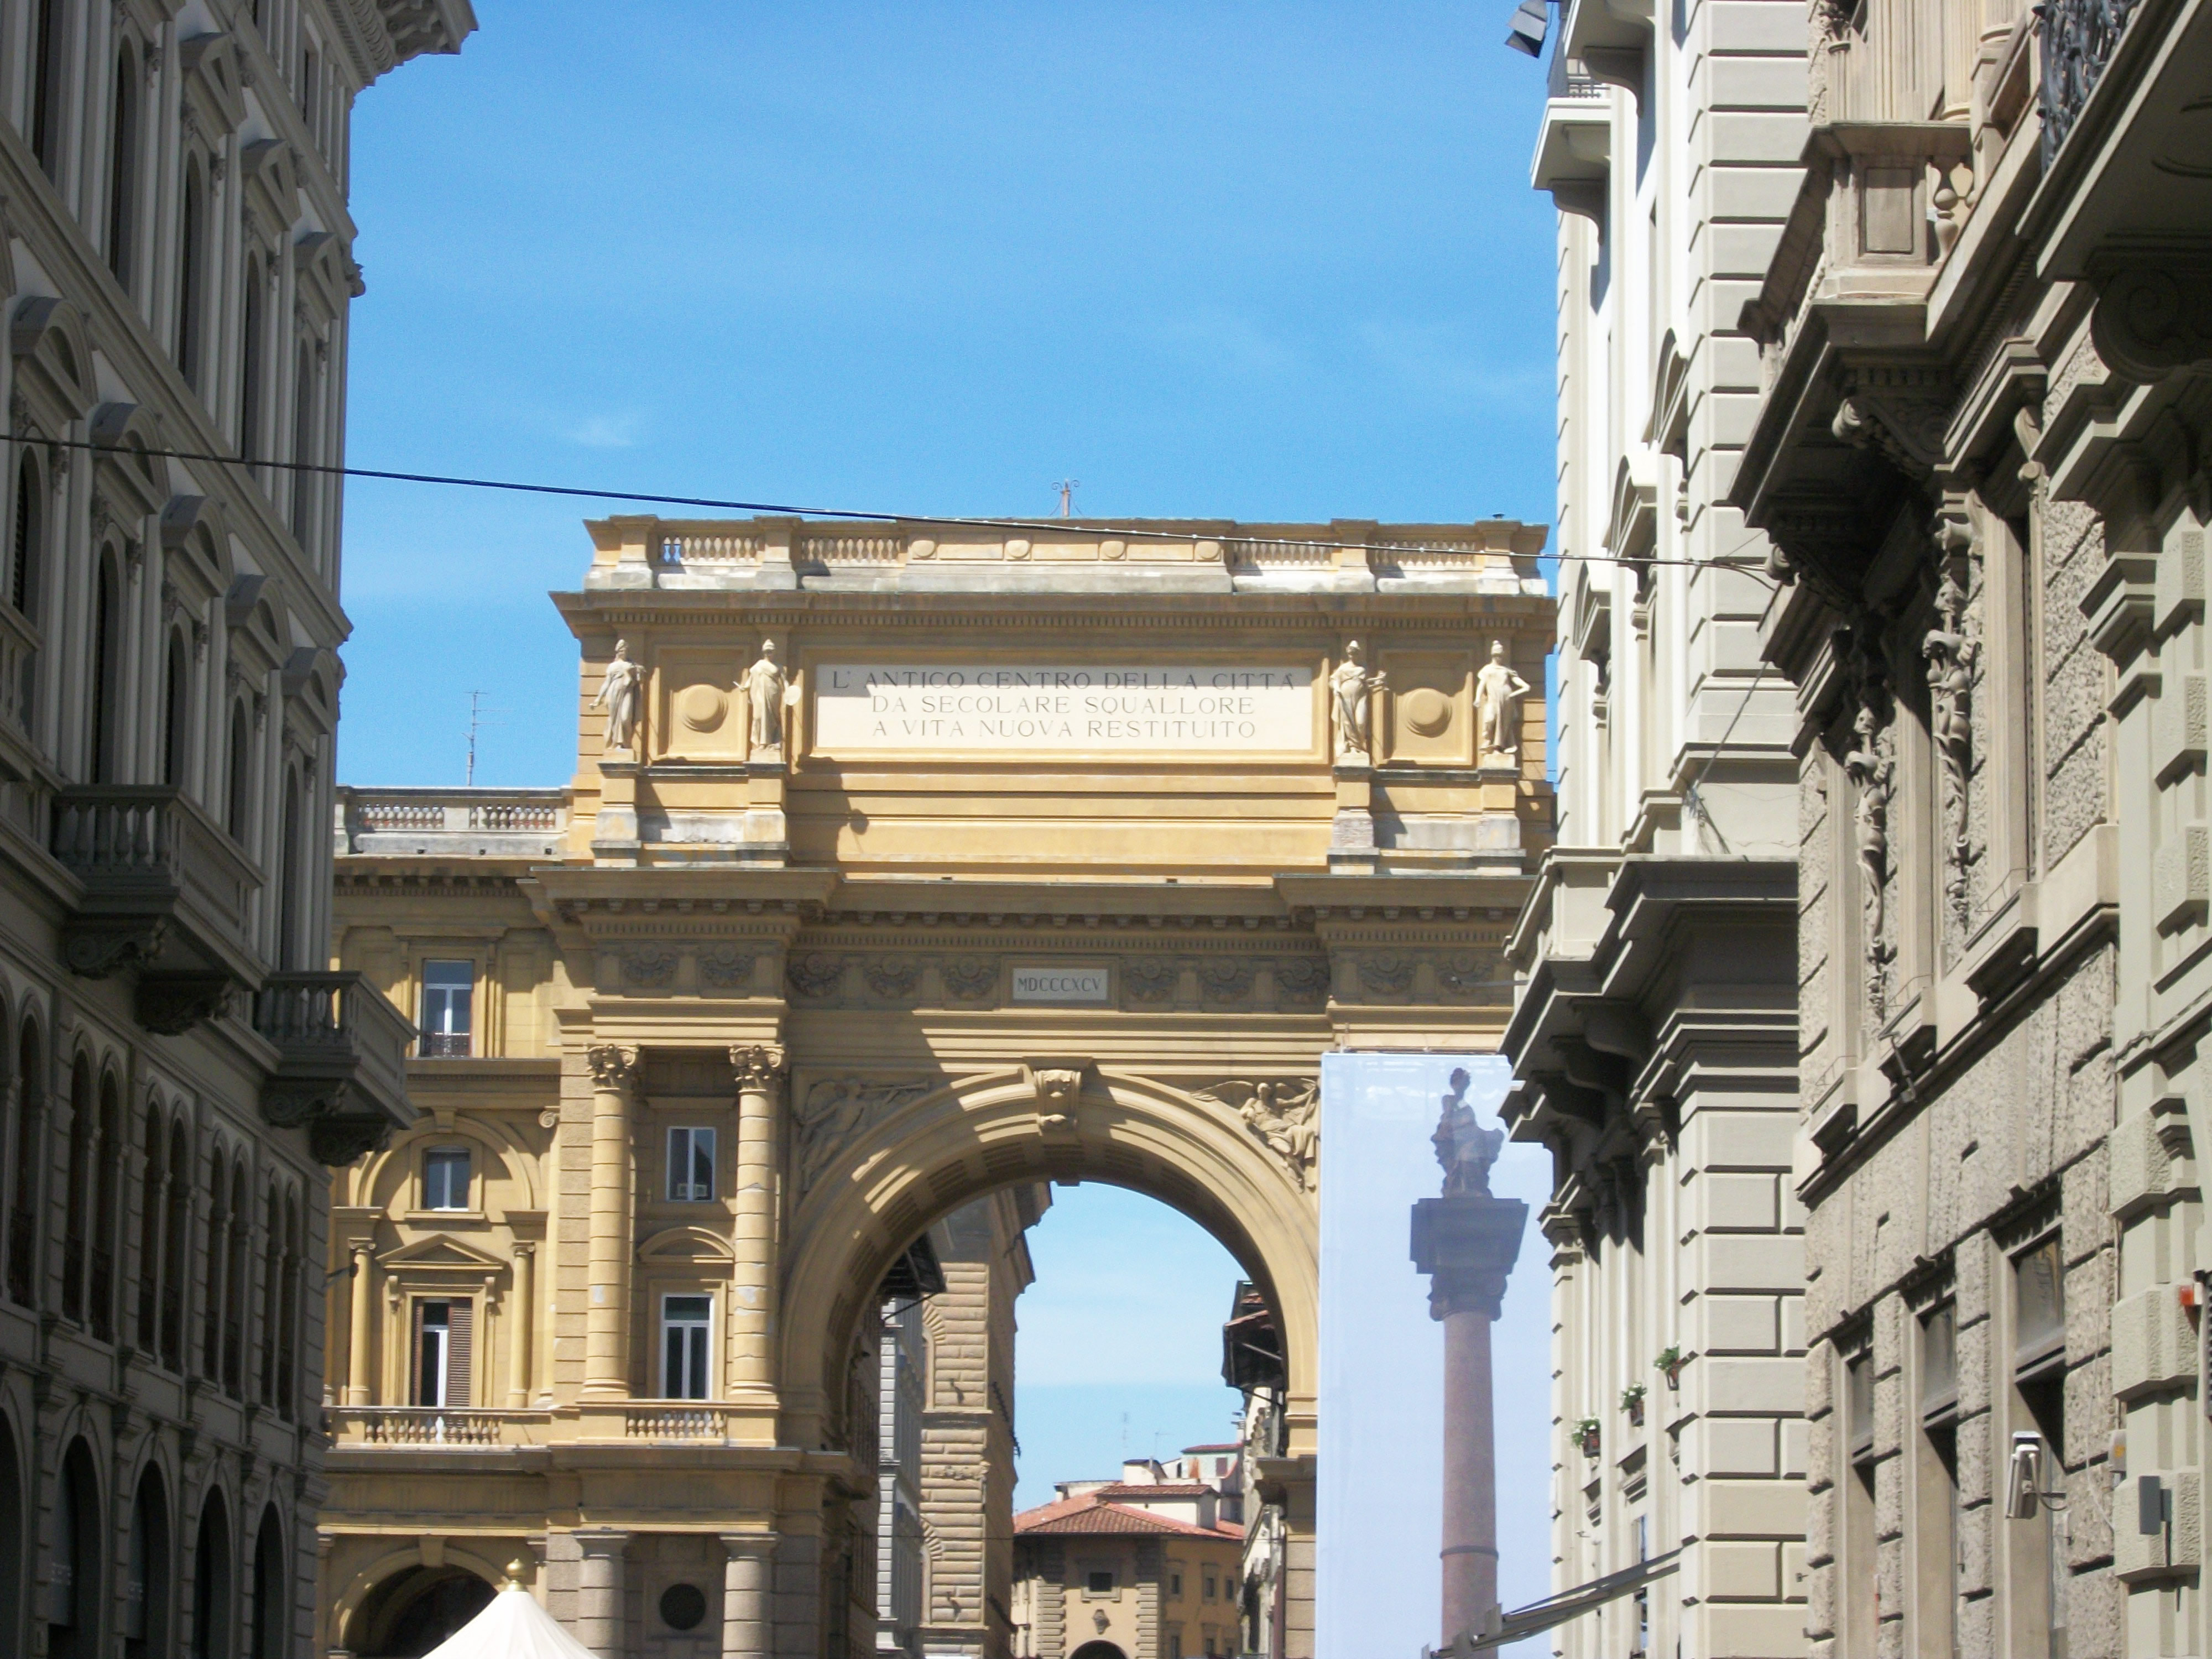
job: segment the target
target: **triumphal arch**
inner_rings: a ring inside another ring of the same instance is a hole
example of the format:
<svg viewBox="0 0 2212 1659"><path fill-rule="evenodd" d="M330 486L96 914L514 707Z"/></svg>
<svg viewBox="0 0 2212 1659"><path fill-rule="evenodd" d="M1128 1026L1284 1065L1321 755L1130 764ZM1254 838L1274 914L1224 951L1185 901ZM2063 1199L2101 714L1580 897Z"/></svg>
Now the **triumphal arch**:
<svg viewBox="0 0 2212 1659"><path fill-rule="evenodd" d="M341 805L336 956L367 974L424 1029L408 1081L421 1121L338 1179L331 1234L331 1461L322 1616L326 1649L369 1658L432 1626L439 1599L516 1570L595 1652L684 1659L863 1655L875 1649L881 1370L871 1344L889 1285L927 1289L915 1245L956 1213L1002 1284L1048 1183L1103 1180L1147 1191L1201 1222L1237 1256L1271 1310L1283 1369L1273 1442L1257 1449L1259 1488L1287 1527L1279 1624L1291 1659L1311 1651L1320 1187L1328 1179L1315 1082L1328 1048L1489 1047L1510 1006L1503 945L1549 836L1541 687L1553 611L1536 567L1540 527L1061 521L1031 526L635 518L594 522L586 579L554 600L581 650L575 721L574 784L542 791L349 790ZM929 1608L948 1650L1007 1653L1001 1446L984 1419L1012 1410L999 1372L961 1381L953 1332L931 1363L930 1408L977 1413L975 1436L945 1438L924 1480L971 1483L975 1522L931 1541Z"/></svg>

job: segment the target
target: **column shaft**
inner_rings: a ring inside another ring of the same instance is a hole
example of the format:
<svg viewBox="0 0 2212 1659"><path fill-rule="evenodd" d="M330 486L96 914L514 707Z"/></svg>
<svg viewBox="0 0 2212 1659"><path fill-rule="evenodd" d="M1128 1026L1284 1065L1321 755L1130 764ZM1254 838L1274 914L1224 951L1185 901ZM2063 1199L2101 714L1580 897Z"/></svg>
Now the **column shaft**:
<svg viewBox="0 0 2212 1659"><path fill-rule="evenodd" d="M772 1559L776 1540L774 1535L744 1534L722 1534L726 1553L722 1646L723 1659L769 1659L772 1639Z"/></svg>
<svg viewBox="0 0 2212 1659"><path fill-rule="evenodd" d="M783 1082L784 1054L779 1048L753 1046L732 1048L738 1089L738 1134L736 1182L735 1255L731 1313L732 1389L773 1390L776 1381L775 1359L779 1211L781 1192L779 1101Z"/></svg>
<svg viewBox="0 0 2212 1659"><path fill-rule="evenodd" d="M531 1382L532 1331L533 1311L534 1247L519 1244L514 1249L513 1291L509 1304L510 1341L509 1376L507 1401L510 1410L527 1407Z"/></svg>
<svg viewBox="0 0 2212 1659"><path fill-rule="evenodd" d="M575 1638L600 1659L626 1659L624 1556L629 1534L620 1530L595 1530L574 1534L580 1549Z"/></svg>
<svg viewBox="0 0 2212 1659"><path fill-rule="evenodd" d="M1497 1547L1491 1320L1486 1311L1468 1307L1444 1317L1445 1362L1443 1434L1442 1616L1443 1631L1455 1634L1474 1627L1497 1600Z"/></svg>
<svg viewBox="0 0 2212 1659"><path fill-rule="evenodd" d="M590 1202L589 1283L583 1396L587 1399L620 1399L630 1393L629 1358L630 1268L633 1255L629 1108L637 1077L638 1049L609 1045L592 1048L587 1055L594 1081Z"/></svg>
<svg viewBox="0 0 2212 1659"><path fill-rule="evenodd" d="M368 1241L353 1241L349 1246L353 1270L349 1282L349 1347L344 1403L349 1406L366 1406L371 1403L371 1338L374 1296L372 1246ZM264 1341L277 1340L276 1332L264 1333Z"/></svg>

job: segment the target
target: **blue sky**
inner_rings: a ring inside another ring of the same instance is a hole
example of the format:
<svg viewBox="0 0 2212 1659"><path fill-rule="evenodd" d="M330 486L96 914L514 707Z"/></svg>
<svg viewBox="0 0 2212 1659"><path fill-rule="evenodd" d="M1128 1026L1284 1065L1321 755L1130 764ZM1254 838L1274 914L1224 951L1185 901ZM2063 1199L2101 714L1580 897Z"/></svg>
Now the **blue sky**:
<svg viewBox="0 0 2212 1659"><path fill-rule="evenodd" d="M1526 185L1541 70L1500 46L1510 4L815 4L478 3L483 28L458 58L418 60L362 95L355 122L354 204L369 291L354 307L349 454L356 465L901 512L1047 513L1056 478L1080 478L1079 512L1264 519L1549 517L1553 498L1552 209ZM490 691L478 781L551 785L573 774L574 646L544 596L580 578L589 503L355 481L349 485L344 598L353 619L339 773L346 782L459 783L470 690Z"/></svg>

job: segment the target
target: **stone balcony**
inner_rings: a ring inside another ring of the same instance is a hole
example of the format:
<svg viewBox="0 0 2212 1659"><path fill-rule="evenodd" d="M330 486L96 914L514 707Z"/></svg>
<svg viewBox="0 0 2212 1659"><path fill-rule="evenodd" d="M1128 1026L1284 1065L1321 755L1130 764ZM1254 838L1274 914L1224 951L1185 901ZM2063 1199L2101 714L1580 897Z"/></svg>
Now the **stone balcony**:
<svg viewBox="0 0 2212 1659"><path fill-rule="evenodd" d="M334 828L337 855L438 855L479 858L559 859L569 822L570 793L567 788L507 789L360 788L341 787L337 793Z"/></svg>
<svg viewBox="0 0 2212 1659"><path fill-rule="evenodd" d="M52 801L51 852L76 883L62 941L70 969L90 979L134 969L136 1018L149 1030L173 1035L224 1012L234 988L258 986L264 970L250 935L252 900L264 883L263 874L236 843L184 791L171 786L97 785L63 787Z"/></svg>
<svg viewBox="0 0 2212 1659"><path fill-rule="evenodd" d="M264 1084L261 1103L264 1119L278 1127L305 1127L313 1154L325 1164L343 1164L386 1144L392 1132L414 1121L405 1085L405 1060L416 1035L415 1027L360 975L351 972L297 972L270 975L254 997L253 1027L279 1051L278 1066Z"/></svg>
<svg viewBox="0 0 2212 1659"><path fill-rule="evenodd" d="M758 1439L761 1413L757 1407L701 1401L634 1401L536 1408L480 1409L414 1407L327 1407L325 1422L334 1449L373 1453L386 1449L422 1450L446 1448L462 1451L574 1443L705 1447L751 1443Z"/></svg>

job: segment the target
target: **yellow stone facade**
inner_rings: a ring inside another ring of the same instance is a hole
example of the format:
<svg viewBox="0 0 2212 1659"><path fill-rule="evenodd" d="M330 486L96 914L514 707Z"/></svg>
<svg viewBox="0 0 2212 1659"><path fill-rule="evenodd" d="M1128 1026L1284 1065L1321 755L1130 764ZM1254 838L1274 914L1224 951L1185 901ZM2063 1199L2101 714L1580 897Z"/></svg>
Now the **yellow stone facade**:
<svg viewBox="0 0 2212 1659"><path fill-rule="evenodd" d="M859 1655L873 1648L876 1319L885 1275L934 1222L982 1194L1047 1181L1103 1180L1149 1192L1206 1224L1237 1257L1273 1310L1288 1361L1287 1451L1256 1472L1289 1525L1286 1655L1310 1653L1320 1054L1334 1047L1493 1047L1511 1001L1501 946L1550 835L1541 690L1553 610L1535 567L1540 527L1069 521L1028 527L615 519L590 526L595 556L582 588L554 598L580 647L578 775L564 791L342 791L334 949L429 1032L408 1077L421 1123L338 1179L331 1234L331 1476L319 1638L326 1651L384 1653L433 1579L495 1581L509 1559L584 1643L603 1655ZM666 1589L708 1585L703 1616L670 1622ZM441 1036L456 983L470 999L467 1037ZM426 1352L442 1367L442 1403L420 1405Z"/></svg>

